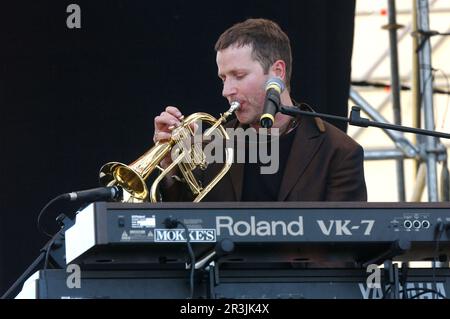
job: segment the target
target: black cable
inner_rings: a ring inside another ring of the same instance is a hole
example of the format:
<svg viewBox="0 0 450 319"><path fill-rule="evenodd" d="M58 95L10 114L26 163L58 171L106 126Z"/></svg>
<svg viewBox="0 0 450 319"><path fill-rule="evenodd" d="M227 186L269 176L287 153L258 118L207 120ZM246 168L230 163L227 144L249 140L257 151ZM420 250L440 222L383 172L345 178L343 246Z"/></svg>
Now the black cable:
<svg viewBox="0 0 450 319"><path fill-rule="evenodd" d="M385 289L385 285L383 285L382 293L383 295L382 299L386 299L387 295L390 291L391 290L391 286L389 286L385 291L384 287Z"/></svg>
<svg viewBox="0 0 450 319"><path fill-rule="evenodd" d="M192 248L190 241L189 230L187 226L183 223L183 222L179 221L177 222L185 229L187 246L190 258L191 267L190 272L190 299L194 299L194 280L195 266L196 262L195 255Z"/></svg>
<svg viewBox="0 0 450 319"><path fill-rule="evenodd" d="M46 250L45 256L44 263L43 271L46 271L48 267L49 261L49 256L51 249L52 245L53 247L54 240L52 240L52 241L49 245Z"/></svg>
<svg viewBox="0 0 450 319"><path fill-rule="evenodd" d="M429 293L431 292L440 297L444 299L448 299L447 297L438 291L433 289L423 288L408 288L410 289L406 289L406 291L414 291L421 290L421 292L411 297L410 299L415 299L419 297L424 294Z"/></svg>
<svg viewBox="0 0 450 319"><path fill-rule="evenodd" d="M51 205L55 202L65 197L67 195L63 194L56 197L51 200L43 207L38 215L37 220L37 227L40 232L51 238L54 237L46 231L42 226L41 223L41 219L44 213L50 205Z"/></svg>
<svg viewBox="0 0 450 319"><path fill-rule="evenodd" d="M441 33L437 31L433 30L426 31L422 30L418 30L414 32L413 31L412 35L421 34L425 36L430 36L428 37L435 36L446 36L450 35L450 33L444 32L446 33Z"/></svg>
<svg viewBox="0 0 450 319"><path fill-rule="evenodd" d="M405 262L402 263L401 271L401 275L400 286L402 287L406 287L407 283L408 273L408 264ZM402 299L408 299L408 294L406 293L404 293L402 297Z"/></svg>
<svg viewBox="0 0 450 319"><path fill-rule="evenodd" d="M356 86L369 86L377 88L381 88L385 89L387 88L391 89L391 85L381 82L360 81L353 81L352 80L351 85ZM433 87L433 93L441 94L450 95L450 90L443 90L435 87L434 89ZM411 87L407 85L401 85L400 88L403 91L410 91ZM441 70L435 70L438 71L443 71Z"/></svg>
<svg viewBox="0 0 450 319"><path fill-rule="evenodd" d="M421 50L422 50L425 44L429 39L430 38L434 36L446 36L450 35L450 33L441 33L437 31L433 30L424 30L418 29L418 30L411 33L411 35L416 37L420 36L424 37L421 39L419 38L421 42L419 44L416 50L416 54L417 53Z"/></svg>
<svg viewBox="0 0 450 319"><path fill-rule="evenodd" d="M189 231L188 227L182 222L176 219L170 218L168 218L163 222L167 229L168 228L174 228L180 225L184 228L186 235L186 241L189 255L190 259L190 278L189 282L190 286L190 299L194 299L194 283L195 267L196 261L195 257L190 240Z"/></svg>
<svg viewBox="0 0 450 319"><path fill-rule="evenodd" d="M439 293L437 289L436 272L436 268L435 266L438 258L439 250L439 244L443 233L447 227L450 227L450 224L446 226L441 220L436 226L435 233L435 239L436 243L435 250L432 263L432 277L433 289L426 289L428 290L410 298L413 299L419 296L427 292L433 292L433 299L438 299L437 296L446 297ZM388 293L391 289L390 285L385 291L383 287L383 299L385 299ZM398 292L406 291L402 296L405 296L406 292L412 290L418 290L415 288L411 289L403 289ZM404 284L406 284L406 280L404 280L402 285L404 288ZM417 288L421 290L423 288Z"/></svg>
<svg viewBox="0 0 450 319"><path fill-rule="evenodd" d="M45 287L44 297L45 295L47 299L48 297L48 284L46 271L48 267L49 263L49 258L51 249L59 235L60 231L58 231L53 237L46 247L45 257L44 261L44 265L42 273L43 277L42 278L44 282L44 289Z"/></svg>
<svg viewBox="0 0 450 319"><path fill-rule="evenodd" d="M51 240L50 240L46 246L45 251L46 249L45 253L44 266L43 270L46 270L49 266L49 260L50 260L49 256L53 246L63 230L64 229L62 229L57 232L57 233L53 235Z"/></svg>
<svg viewBox="0 0 450 319"><path fill-rule="evenodd" d="M419 287L417 288L413 288L401 289L400 288L399 293L403 293L403 297L405 294L406 296L408 291L421 291L421 292L417 294L410 297L410 299L414 299L426 293L430 293L431 292L435 294L436 294L444 299L448 299L447 297L438 291L434 289L424 288ZM386 295L383 291L383 298L381 299L385 299L388 292L390 291L391 287L390 285L385 292L386 292Z"/></svg>

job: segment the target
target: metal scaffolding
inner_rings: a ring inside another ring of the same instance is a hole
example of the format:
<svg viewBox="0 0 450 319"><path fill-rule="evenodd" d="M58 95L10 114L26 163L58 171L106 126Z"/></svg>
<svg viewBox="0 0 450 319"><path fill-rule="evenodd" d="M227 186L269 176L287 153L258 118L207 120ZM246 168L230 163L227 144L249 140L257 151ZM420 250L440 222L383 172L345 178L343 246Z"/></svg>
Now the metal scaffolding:
<svg viewBox="0 0 450 319"><path fill-rule="evenodd" d="M449 201L449 173L447 167L447 152L445 147L438 138L426 136L419 136L412 141L408 140L402 132L383 130L393 142L395 148L389 149L365 149L365 160L396 160L398 198L400 202L406 200L405 191L404 160L409 158L417 160L416 183L411 201L420 201L426 181L428 192L428 202ZM417 113L414 122L415 127L420 127L423 119L424 128L428 130L435 130L433 96L433 74L431 58L432 48L430 42L430 35L434 35L429 26L429 11L428 0L413 0L414 4L413 15L413 22L400 35L401 40L412 29L414 38L413 57L417 64L411 73L412 83L412 92ZM372 67L366 73L366 77L370 76L386 57L390 56L390 96L386 97L377 110L352 86L350 90L350 100L359 106L372 120L384 123L389 123L380 113L380 108L392 101L394 116L394 124L401 125L401 102L400 98L401 86L398 63L398 42L397 31L404 26L397 24L395 0L388 0L388 24L382 28L389 31L389 49L380 56ZM444 163L441 178L441 193L439 197L437 169L438 163ZM434 45L440 45L442 40Z"/></svg>

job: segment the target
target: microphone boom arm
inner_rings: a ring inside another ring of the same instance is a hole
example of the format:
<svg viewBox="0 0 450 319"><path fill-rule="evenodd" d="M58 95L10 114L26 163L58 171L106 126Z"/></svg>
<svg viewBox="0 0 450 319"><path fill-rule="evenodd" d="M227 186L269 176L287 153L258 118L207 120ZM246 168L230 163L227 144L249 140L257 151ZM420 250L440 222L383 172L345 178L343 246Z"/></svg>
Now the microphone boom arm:
<svg viewBox="0 0 450 319"><path fill-rule="evenodd" d="M360 113L361 109L357 106L353 106L350 114L349 118L337 116L321 113L310 112L306 111L302 111L294 107L280 106L280 112L287 115L294 116L303 115L313 117L318 117L324 119L330 119L345 122L349 124L354 126L365 127L375 127L417 134L423 135L443 138L450 139L450 134L446 133L415 128L397 125L390 124L371 121L369 119L360 117Z"/></svg>

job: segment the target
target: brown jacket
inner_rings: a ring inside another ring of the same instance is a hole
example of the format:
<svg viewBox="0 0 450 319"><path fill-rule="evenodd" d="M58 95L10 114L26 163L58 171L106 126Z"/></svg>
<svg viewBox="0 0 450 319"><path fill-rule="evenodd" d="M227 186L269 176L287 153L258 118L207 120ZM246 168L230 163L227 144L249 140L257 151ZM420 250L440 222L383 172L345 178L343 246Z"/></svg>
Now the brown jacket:
<svg viewBox="0 0 450 319"><path fill-rule="evenodd" d="M362 147L346 134L330 124L318 118L303 116L299 119L300 124L295 135L291 151L285 169L278 196L278 201L367 201L367 194L364 176L363 157L364 153ZM202 201L241 201L244 172L244 164L237 163L232 165L229 171L222 179L206 196ZM188 201L192 200L183 184L177 183L168 190L162 190L163 200L174 201ZM214 177L224 164L211 164L200 178L204 186ZM234 127L240 126L235 119L226 126Z"/></svg>

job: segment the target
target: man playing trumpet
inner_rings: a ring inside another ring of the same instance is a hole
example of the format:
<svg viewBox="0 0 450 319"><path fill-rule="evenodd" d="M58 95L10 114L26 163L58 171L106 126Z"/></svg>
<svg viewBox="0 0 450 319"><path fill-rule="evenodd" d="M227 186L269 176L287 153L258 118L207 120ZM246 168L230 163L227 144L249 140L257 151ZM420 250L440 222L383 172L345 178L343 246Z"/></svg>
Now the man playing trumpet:
<svg viewBox="0 0 450 319"><path fill-rule="evenodd" d="M277 112L273 118L272 130L277 132L279 146L277 150L278 168L273 174L261 174L261 162L234 163L229 171L205 197L203 201L367 201L367 195L364 175L362 147L340 130L323 120L305 116L293 117ZM263 19L249 19L231 27L220 36L215 46L218 75L223 83L223 96L231 103L236 101L241 104L236 113L236 119L227 123L227 127L232 128L252 129L261 136L260 118L263 112L266 95L266 82L271 79L278 79L287 86L280 94L281 105L296 107L290 96L290 84L292 65L292 58L290 42L287 36L275 22ZM168 106L154 121L155 126L154 143L170 140L174 128L180 125L182 114L178 107ZM166 177L160 190L164 201L176 201L191 200L186 188L178 179ZM216 173L218 169L215 164L211 164L199 177L205 185ZM169 166L172 161L170 154L161 161L160 166L164 168ZM309 107L300 105L300 109L313 112Z"/></svg>

